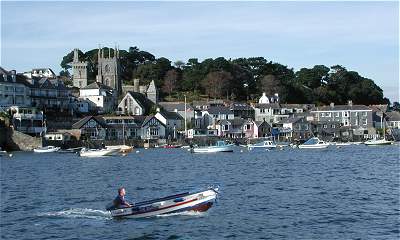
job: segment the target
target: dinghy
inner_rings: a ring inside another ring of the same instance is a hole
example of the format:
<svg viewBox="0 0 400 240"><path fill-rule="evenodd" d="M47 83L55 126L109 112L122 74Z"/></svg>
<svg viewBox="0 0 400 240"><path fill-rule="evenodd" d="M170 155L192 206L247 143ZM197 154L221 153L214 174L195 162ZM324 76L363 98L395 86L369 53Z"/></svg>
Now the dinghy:
<svg viewBox="0 0 400 240"><path fill-rule="evenodd" d="M152 200L137 203L132 207L120 208L116 208L111 205L106 208L111 213L112 217L119 218L142 218L174 213L192 211L203 212L208 210L212 206L216 199L218 192L218 188L208 188L208 189L192 192L187 192Z"/></svg>
<svg viewBox="0 0 400 240"><path fill-rule="evenodd" d="M56 152L60 150L60 147L48 146L44 147L42 147L34 149L33 151L36 153L47 153Z"/></svg>

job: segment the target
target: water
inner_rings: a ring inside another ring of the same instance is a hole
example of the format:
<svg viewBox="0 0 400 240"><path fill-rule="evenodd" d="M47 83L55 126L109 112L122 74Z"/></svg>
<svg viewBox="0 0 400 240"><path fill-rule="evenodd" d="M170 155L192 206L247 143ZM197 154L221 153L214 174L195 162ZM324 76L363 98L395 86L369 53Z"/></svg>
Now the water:
<svg viewBox="0 0 400 240"><path fill-rule="evenodd" d="M399 239L399 145L377 147L353 146L321 150L289 149L282 151L240 151L239 147L234 153L194 155L183 149L166 149L140 150L127 156L87 159L71 154L49 154L15 153L12 158L0 157L1 175L1 239L226 239ZM137 220L131 219L115 220L103 209L115 196L117 187L125 186L130 199L139 201L211 185L220 185L221 193L216 204L206 213L173 214L161 217Z"/></svg>

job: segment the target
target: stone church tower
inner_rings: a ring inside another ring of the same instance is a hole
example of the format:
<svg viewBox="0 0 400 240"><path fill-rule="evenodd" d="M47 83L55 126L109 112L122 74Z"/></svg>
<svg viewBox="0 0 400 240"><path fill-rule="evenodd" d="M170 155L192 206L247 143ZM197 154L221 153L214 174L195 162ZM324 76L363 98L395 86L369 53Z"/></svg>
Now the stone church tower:
<svg viewBox="0 0 400 240"><path fill-rule="evenodd" d="M111 50L109 47L108 52L108 56L105 56L104 49L99 48L98 55L98 71L96 79L96 81L101 83L112 88L113 89L119 94L121 94L122 88L122 83L120 77L119 54L119 49L115 48L113 54L113 56L111 56Z"/></svg>
<svg viewBox="0 0 400 240"><path fill-rule="evenodd" d="M73 86L75 87L82 88L86 86L87 86L87 70L88 62L86 61L79 61L78 50L79 49L74 49L73 54L74 52L72 65L73 75Z"/></svg>

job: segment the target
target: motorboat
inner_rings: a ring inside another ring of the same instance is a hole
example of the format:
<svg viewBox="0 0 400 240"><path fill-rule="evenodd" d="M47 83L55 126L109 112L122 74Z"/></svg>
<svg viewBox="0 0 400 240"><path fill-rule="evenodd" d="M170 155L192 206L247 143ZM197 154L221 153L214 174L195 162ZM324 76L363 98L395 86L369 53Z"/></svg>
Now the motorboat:
<svg viewBox="0 0 400 240"><path fill-rule="evenodd" d="M218 188L213 188L209 188L198 191L181 193L161 198L136 203L131 207L119 208L115 208L112 203L107 208L108 211L110 211L112 217L119 218L143 218L157 216L167 214L191 211L201 212L205 212L212 206L216 199L218 194Z"/></svg>
<svg viewBox="0 0 400 240"><path fill-rule="evenodd" d="M47 147L43 147L35 148L33 151L36 153L47 153L56 152L60 150L60 147L50 146L45 146Z"/></svg>
<svg viewBox="0 0 400 240"><path fill-rule="evenodd" d="M60 153L76 153L80 152L83 147L77 147L75 148L61 149L57 152Z"/></svg>
<svg viewBox="0 0 400 240"><path fill-rule="evenodd" d="M164 145L163 148L168 148L166 149L175 148L180 148L183 146L181 145Z"/></svg>
<svg viewBox="0 0 400 240"><path fill-rule="evenodd" d="M110 156L114 155L120 152L120 149L106 149L108 148L102 149L89 149L83 148L79 153L80 156L83 157L95 157Z"/></svg>
<svg viewBox="0 0 400 240"><path fill-rule="evenodd" d="M248 150L252 150L257 148L270 149L274 149L278 146L272 141L268 140L264 141L262 141L258 143L252 144L247 145Z"/></svg>
<svg viewBox="0 0 400 240"><path fill-rule="evenodd" d="M312 137L314 138L311 138L304 143L298 146L298 148L303 149L320 149L327 148L330 144L323 141L316 137Z"/></svg>
<svg viewBox="0 0 400 240"><path fill-rule="evenodd" d="M371 146L385 145L389 145L393 144L393 141L386 140L385 138L383 139L371 139L363 143L366 144L364 145Z"/></svg>
<svg viewBox="0 0 400 240"><path fill-rule="evenodd" d="M343 146L347 146L354 145L350 142L335 142L334 145L339 147L340 145L340 147Z"/></svg>
<svg viewBox="0 0 400 240"><path fill-rule="evenodd" d="M212 146L198 147L191 148L191 152L194 153L209 153L226 152L233 152L233 150L234 144L228 144L224 141L218 141L215 143L217 144Z"/></svg>
<svg viewBox="0 0 400 240"><path fill-rule="evenodd" d="M133 151L133 147L132 146L122 145L117 145L113 146L106 146L106 149L114 149L112 150L116 149L120 151L118 152L124 153L128 153Z"/></svg>

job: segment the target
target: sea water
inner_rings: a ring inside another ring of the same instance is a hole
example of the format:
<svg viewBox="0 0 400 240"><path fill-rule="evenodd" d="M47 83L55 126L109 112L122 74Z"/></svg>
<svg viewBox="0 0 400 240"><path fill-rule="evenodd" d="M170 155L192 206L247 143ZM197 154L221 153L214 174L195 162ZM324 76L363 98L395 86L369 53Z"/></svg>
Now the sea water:
<svg viewBox="0 0 400 240"><path fill-rule="evenodd" d="M399 239L400 212L399 207L399 145L371 147L361 145L355 146L331 147L327 149L291 149L268 151L259 149L252 151L236 148L234 153L206 154L191 154L185 149L140 149L126 156L95 158L82 158L74 154L57 153L39 154L24 152L14 153L12 157L4 156L0 158L1 182L0 239L7 239ZM112 219L105 207L116 196L118 187L125 186L130 201L140 201L200 188L219 184L220 193L216 203L208 212L175 214L143 219Z"/></svg>

